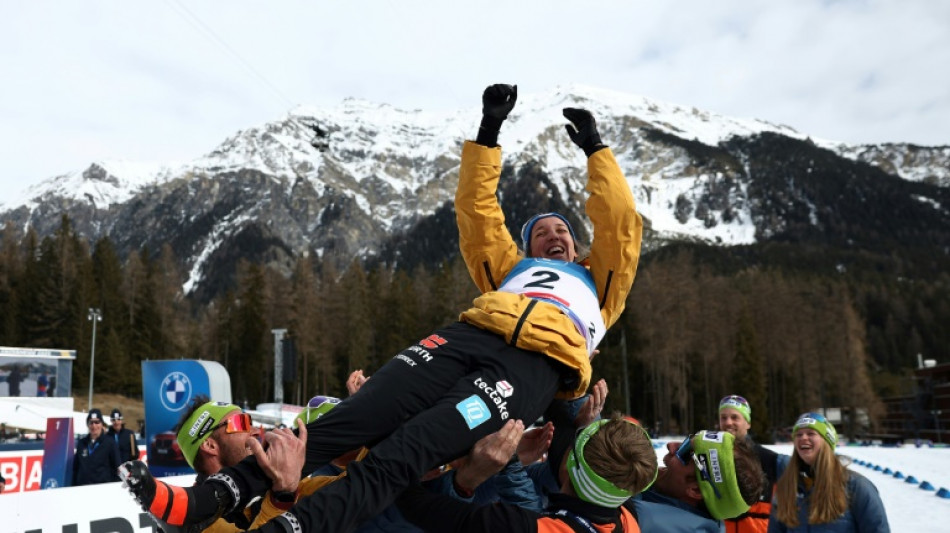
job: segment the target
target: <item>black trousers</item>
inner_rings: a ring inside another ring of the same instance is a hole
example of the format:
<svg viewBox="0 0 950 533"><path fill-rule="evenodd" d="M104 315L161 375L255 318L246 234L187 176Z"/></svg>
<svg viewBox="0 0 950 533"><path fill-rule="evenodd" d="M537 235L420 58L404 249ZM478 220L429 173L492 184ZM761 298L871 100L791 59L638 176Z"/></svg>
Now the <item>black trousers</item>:
<svg viewBox="0 0 950 533"><path fill-rule="evenodd" d="M373 375L358 391L308 427L306 472L360 446L367 445L372 448L363 461L350 463L346 476L299 501L289 512L297 517L304 531L339 532L350 531L388 506L407 487L431 469L466 454L479 439L498 430L510 419L520 419L527 425L536 420L552 400L562 377L562 365L539 353L522 350L508 345L501 337L464 323L456 323L438 331L400 353ZM263 475L258 471L245 473L258 478ZM246 470L246 460L237 467Z"/></svg>

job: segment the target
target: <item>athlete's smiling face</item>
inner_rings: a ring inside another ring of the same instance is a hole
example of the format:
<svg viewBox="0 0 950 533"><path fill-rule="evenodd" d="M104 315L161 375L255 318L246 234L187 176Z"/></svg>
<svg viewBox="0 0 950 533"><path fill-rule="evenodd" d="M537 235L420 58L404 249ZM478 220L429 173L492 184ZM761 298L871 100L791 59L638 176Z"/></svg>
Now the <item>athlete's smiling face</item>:
<svg viewBox="0 0 950 533"><path fill-rule="evenodd" d="M559 217L550 216L538 220L532 228L530 238L530 256L535 257L560 260L573 262L577 256L573 239L569 227Z"/></svg>

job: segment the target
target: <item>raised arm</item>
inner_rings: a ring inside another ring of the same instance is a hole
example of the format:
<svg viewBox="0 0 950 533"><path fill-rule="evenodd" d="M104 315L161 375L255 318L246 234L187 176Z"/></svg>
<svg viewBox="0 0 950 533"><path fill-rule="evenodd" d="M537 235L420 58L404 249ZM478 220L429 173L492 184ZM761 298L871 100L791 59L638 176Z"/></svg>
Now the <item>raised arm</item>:
<svg viewBox="0 0 950 533"><path fill-rule="evenodd" d="M483 116L476 141L466 141L463 147L458 188L455 197L455 205L460 241L460 249L471 276L481 292L495 290L503 277L519 259L517 245L506 228L504 215L497 201L496 192L501 172L501 150L497 145L497 137L501 125L513 108L517 99L517 86L498 84L487 87L483 94Z"/></svg>
<svg viewBox="0 0 950 533"><path fill-rule="evenodd" d="M585 210L592 223L594 232L589 260L589 267L596 284L601 310L605 325L609 328L617 319L624 308L626 298L633 284L639 259L642 235L642 218L636 211L635 203L629 186L612 152L601 140L594 117L585 109L567 108L562 112L571 123L567 128L569 136L588 156L588 182L586 188L588 195Z"/></svg>

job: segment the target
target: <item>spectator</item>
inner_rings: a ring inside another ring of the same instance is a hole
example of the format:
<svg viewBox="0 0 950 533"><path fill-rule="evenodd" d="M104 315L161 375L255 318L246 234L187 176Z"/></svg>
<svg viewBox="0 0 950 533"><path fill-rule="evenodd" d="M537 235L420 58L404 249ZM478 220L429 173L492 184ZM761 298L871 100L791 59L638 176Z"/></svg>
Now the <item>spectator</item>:
<svg viewBox="0 0 950 533"><path fill-rule="evenodd" d="M771 506L772 496L776 482L781 475L788 461L788 456L781 455L753 441L749 431L751 427L751 406L745 398L737 395L723 397L719 404L719 429L733 434L737 440L746 440L758 457L766 478L759 501L753 503L748 511L735 518L725 520L726 533L763 533L767 532Z"/></svg>
<svg viewBox="0 0 950 533"><path fill-rule="evenodd" d="M349 530L385 509L403 489L434 467L467 454L475 443L504 426L507 420L536 420L556 395L572 399L586 392L591 376L590 358L609 327L619 318L632 285L640 252L642 225L629 186L609 148L602 143L591 113L570 107L564 110L569 138L585 152L589 174L587 212L595 229L589 262L579 263L574 230L563 215L548 212L530 218L521 231L522 253L508 231L495 193L501 172L501 151L497 144L498 130L517 100L516 87L495 84L483 92L483 118L476 141L464 145L456 204L461 250L472 278L483 293L457 322L439 330L398 354L352 395L310 427L305 468L307 472L360 445L375 443L366 459L349 467L346 477L297 504L287 517L305 530ZM223 506L241 508L268 489L269 479L250 457L205 484L182 493L192 511L176 518L173 527L203 521L207 510ZM151 510L154 500L139 493L140 504ZM332 502L347 501L342 508ZM240 488L229 492L227 484Z"/></svg>
<svg viewBox="0 0 950 533"><path fill-rule="evenodd" d="M633 505L643 531L666 533L704 532L715 533L724 529L722 520L743 514L759 498L764 476L755 453L744 440L739 440L727 432L702 431L688 437L681 443L669 443L655 485L625 505Z"/></svg>
<svg viewBox="0 0 950 533"><path fill-rule="evenodd" d="M45 371L41 371L41 372L37 379L36 394L37 397L44 397L48 396L49 379Z"/></svg>
<svg viewBox="0 0 950 533"><path fill-rule="evenodd" d="M559 468L561 483L560 494L550 494L550 506L542 514L509 504L475 506L424 491L417 486L410 488L399 500L400 507L409 520L429 531L477 532L484 531L538 532L543 531L611 531L635 532L640 530L635 516L621 504L654 482L657 475L656 456L646 430L616 415L609 420L598 420L580 431Z"/></svg>
<svg viewBox="0 0 950 533"><path fill-rule="evenodd" d="M20 435L15 431L9 431L5 423L0 423L0 441L3 441L16 438Z"/></svg>
<svg viewBox="0 0 950 533"><path fill-rule="evenodd" d="M14 363L7 377L9 396L12 397L16 397L20 396L20 384L23 378L18 364Z"/></svg>
<svg viewBox="0 0 950 533"><path fill-rule="evenodd" d="M102 414L99 409L93 408L88 414L86 420L89 433L79 439L73 464L72 486L77 486L118 481L117 468L119 464L118 449L114 440L108 437L104 431Z"/></svg>
<svg viewBox="0 0 950 533"><path fill-rule="evenodd" d="M793 452L790 462L778 482L768 529L769 533L792 532L841 532L886 533L890 531L884 507L876 488L868 479L846 468L835 454L837 433L833 425L819 413L805 413L799 417L793 428Z"/></svg>
<svg viewBox="0 0 950 533"><path fill-rule="evenodd" d="M56 393L57 379L55 374L50 376L49 380L48 397L55 397Z"/></svg>
<svg viewBox="0 0 950 533"><path fill-rule="evenodd" d="M111 413L111 417L112 424L107 434L116 442L118 449L120 463L132 460L138 459L139 455L139 449L136 440L135 433L124 427L124 421L122 413L118 408L114 408Z"/></svg>

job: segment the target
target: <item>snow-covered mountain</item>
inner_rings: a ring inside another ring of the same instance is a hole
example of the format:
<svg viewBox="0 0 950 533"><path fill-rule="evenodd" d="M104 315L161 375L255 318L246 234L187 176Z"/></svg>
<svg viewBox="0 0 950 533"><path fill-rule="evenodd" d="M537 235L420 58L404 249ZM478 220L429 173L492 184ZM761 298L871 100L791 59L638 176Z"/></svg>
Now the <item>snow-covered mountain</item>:
<svg viewBox="0 0 950 533"><path fill-rule="evenodd" d="M69 215L77 231L93 240L109 235L123 254L147 245L152 251L170 243L188 275L186 291L197 291L207 279L232 273L237 257L262 261L287 271L297 255L308 253L346 265L353 259L384 255L396 236L405 236L426 219L444 211L454 195L462 141L475 135L481 106L449 113L400 110L384 104L348 99L332 109L299 107L283 118L238 132L205 156L192 162L149 165L98 161L84 170L52 178L0 203L0 222L13 221L18 228L34 227L41 236L57 229L62 212ZM637 96L572 85L541 94L522 95L500 134L507 176L543 176L533 194L550 195L546 200L582 219L586 160L565 134L562 107L584 107L595 114L603 140L613 148L651 232L647 247L672 240L687 239L725 245L750 244L782 234L793 226L795 213L782 214L781 202L804 202L816 228L822 226L818 199L807 197L795 179L828 173L827 165L850 165L863 176L873 168L921 186L913 194L913 204L934 212L940 222L948 219L947 189L950 184L950 147L923 147L906 144L853 146L809 137L790 128L757 120L737 119ZM764 171L756 153L777 150L789 141L792 152L809 151L809 162L777 156L776 169ZM502 184L503 206L522 216L532 213L538 197L519 198ZM780 174L787 176L781 183L765 179ZM406 259L395 252L384 260Z"/></svg>

